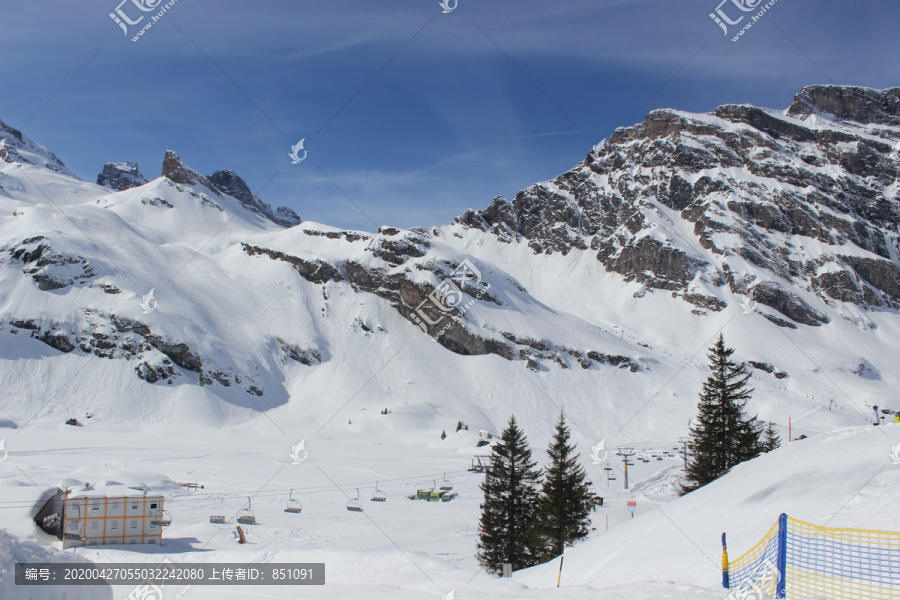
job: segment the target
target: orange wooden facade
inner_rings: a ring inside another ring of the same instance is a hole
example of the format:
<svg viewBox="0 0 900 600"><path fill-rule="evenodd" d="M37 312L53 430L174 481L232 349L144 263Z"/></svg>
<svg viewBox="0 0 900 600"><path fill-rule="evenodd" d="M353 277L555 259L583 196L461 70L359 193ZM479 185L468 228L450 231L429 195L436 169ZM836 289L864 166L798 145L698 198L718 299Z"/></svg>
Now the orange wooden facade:
<svg viewBox="0 0 900 600"><path fill-rule="evenodd" d="M111 497L87 495L79 495L72 497L66 496L63 515L63 548L99 545L162 544L162 526L152 523L163 515L164 500L162 496L139 495Z"/></svg>

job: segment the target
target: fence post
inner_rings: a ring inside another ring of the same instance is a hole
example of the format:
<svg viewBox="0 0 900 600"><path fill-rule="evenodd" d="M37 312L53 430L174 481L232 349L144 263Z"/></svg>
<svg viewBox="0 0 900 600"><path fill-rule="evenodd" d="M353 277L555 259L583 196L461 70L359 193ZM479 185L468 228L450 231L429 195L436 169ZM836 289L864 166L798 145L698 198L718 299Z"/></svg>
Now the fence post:
<svg viewBox="0 0 900 600"><path fill-rule="evenodd" d="M729 573L729 563L727 551L726 535L723 531L722 538L722 547L723 551L722 564L722 580L723 588L728 589L730 588Z"/></svg>
<svg viewBox="0 0 900 600"><path fill-rule="evenodd" d="M787 543L788 516L783 512L779 517L778 536L778 546L777 563L778 577L776 585L776 598L781 599L785 598L786 584Z"/></svg>

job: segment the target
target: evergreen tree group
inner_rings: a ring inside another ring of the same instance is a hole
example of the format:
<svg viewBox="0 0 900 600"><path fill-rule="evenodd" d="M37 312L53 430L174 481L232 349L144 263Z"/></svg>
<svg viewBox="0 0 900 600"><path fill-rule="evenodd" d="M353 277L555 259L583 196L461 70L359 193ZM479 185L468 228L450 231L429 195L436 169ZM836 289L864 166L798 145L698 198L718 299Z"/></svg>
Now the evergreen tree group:
<svg viewBox="0 0 900 600"><path fill-rule="evenodd" d="M590 531L590 514L598 499L591 491L591 482L586 480L586 473L579 463L574 444L570 443L570 432L561 412L553 440L548 449L550 463L544 475L532 459L526 438L513 416L492 452L492 463L481 486L484 496L480 523L481 529L478 551L478 561L488 572L501 573L503 563L509 563L516 570L547 561L562 553L564 548L587 536Z"/></svg>
<svg viewBox="0 0 900 600"><path fill-rule="evenodd" d="M726 348L722 334L709 352L711 374L703 385L698 408L700 412L691 427L689 444L690 457L685 469L686 481L682 486L682 493L687 493L718 479L736 465L756 457L766 450L762 426L755 417L746 417L744 410L754 391L746 385L750 376L744 363L736 364L731 358L734 353L734 348ZM777 434L772 439L774 444L776 439Z"/></svg>

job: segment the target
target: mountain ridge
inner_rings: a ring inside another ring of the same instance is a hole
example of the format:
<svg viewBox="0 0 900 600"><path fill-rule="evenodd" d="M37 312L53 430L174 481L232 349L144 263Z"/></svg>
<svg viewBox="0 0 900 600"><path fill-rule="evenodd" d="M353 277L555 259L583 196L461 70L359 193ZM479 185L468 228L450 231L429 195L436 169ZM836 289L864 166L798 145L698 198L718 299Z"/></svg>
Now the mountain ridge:
<svg viewBox="0 0 900 600"><path fill-rule="evenodd" d="M591 249L606 269L652 289L672 291L704 311L724 308L704 288L727 285L733 293L744 294L802 325L817 325L827 321L820 313L785 289L780 280L802 280L829 300L849 300L861 305L896 308L900 299L897 226L900 221L898 204L900 165L890 153L900 137L900 87L882 91L816 85L800 90L790 108L781 113L744 105L726 105L704 115L666 109L651 111L643 123L617 129L609 140L597 146L578 166L554 179L520 191L512 202L498 197L485 211L468 210L453 223L490 232L502 241L521 236L537 254ZM653 238L651 214L663 208L675 212L693 231L685 233L716 258ZM838 246L850 242L860 251L803 259L790 249L792 236L811 237L825 245ZM866 131L821 120L826 109L885 127ZM763 283L726 259L733 254L765 270L771 279ZM740 235L740 245L719 242L730 234ZM823 171L840 168L840 177L828 177ZM808 122L799 122L790 114L806 116Z"/></svg>
<svg viewBox="0 0 900 600"><path fill-rule="evenodd" d="M804 122L783 112L732 104L707 115L666 109L651 112L643 123L619 129L570 171L438 227L350 231L310 222L285 228L267 216L244 181L230 170L203 176L167 151L161 178L119 191L83 182L66 173L34 142L18 140L24 160L0 163L0 333L8 349L0 361L39 354L32 367L40 371L87 359L107 373L110 399L125 389L156 419L179 399L215 419L236 411L300 411L312 394L328 396L320 410L334 402L333 384L366 386L372 376L359 367L368 363L376 374L401 351L397 372L369 393L385 402L398 398L415 405L425 398L453 396L445 411L475 411L469 418L488 428L505 419L515 398L533 398L531 422L539 424L557 408L552 397L561 392L610 431L647 438L684 423L694 407L665 386L680 373L699 378L705 368L696 353L717 330L732 329L741 341L743 359L755 363L759 413L773 418L809 402L810 389L834 404L835 383L880 401L895 385L884 358L900 354L891 336L898 306L896 159L889 151L900 130L890 123L865 128L811 111ZM845 112L890 121L873 94L834 89L826 107L847 96ZM645 411L634 421L613 408L631 396L655 399L667 408L657 415ZM818 414L823 423L845 424L858 418L856 401L847 399L841 412ZM786 353L779 331L816 341L816 351ZM448 375L419 379L421 356L447 365ZM91 405L86 386L73 395L71 406ZM128 414L125 408L103 400L109 415ZM0 379L16 393L29 394L19 381ZM32 343L49 348L46 357Z"/></svg>

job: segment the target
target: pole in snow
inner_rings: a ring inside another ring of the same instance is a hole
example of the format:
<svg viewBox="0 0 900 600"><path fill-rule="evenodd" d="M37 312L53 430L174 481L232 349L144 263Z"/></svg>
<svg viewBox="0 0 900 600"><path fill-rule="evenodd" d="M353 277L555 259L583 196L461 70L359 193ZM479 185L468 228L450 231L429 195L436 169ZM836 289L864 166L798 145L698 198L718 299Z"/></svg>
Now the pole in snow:
<svg viewBox="0 0 900 600"><path fill-rule="evenodd" d="M618 455L623 457L624 469L624 475L625 479L624 484L625 489L628 489L628 466L635 464L629 462L629 458L635 454L635 449L626 447L624 448L619 448L617 454Z"/></svg>
<svg viewBox="0 0 900 600"><path fill-rule="evenodd" d="M722 547L723 551L722 564L722 576L723 588L728 589L730 588L729 573L729 561L727 551L726 535L723 531L722 536Z"/></svg>

